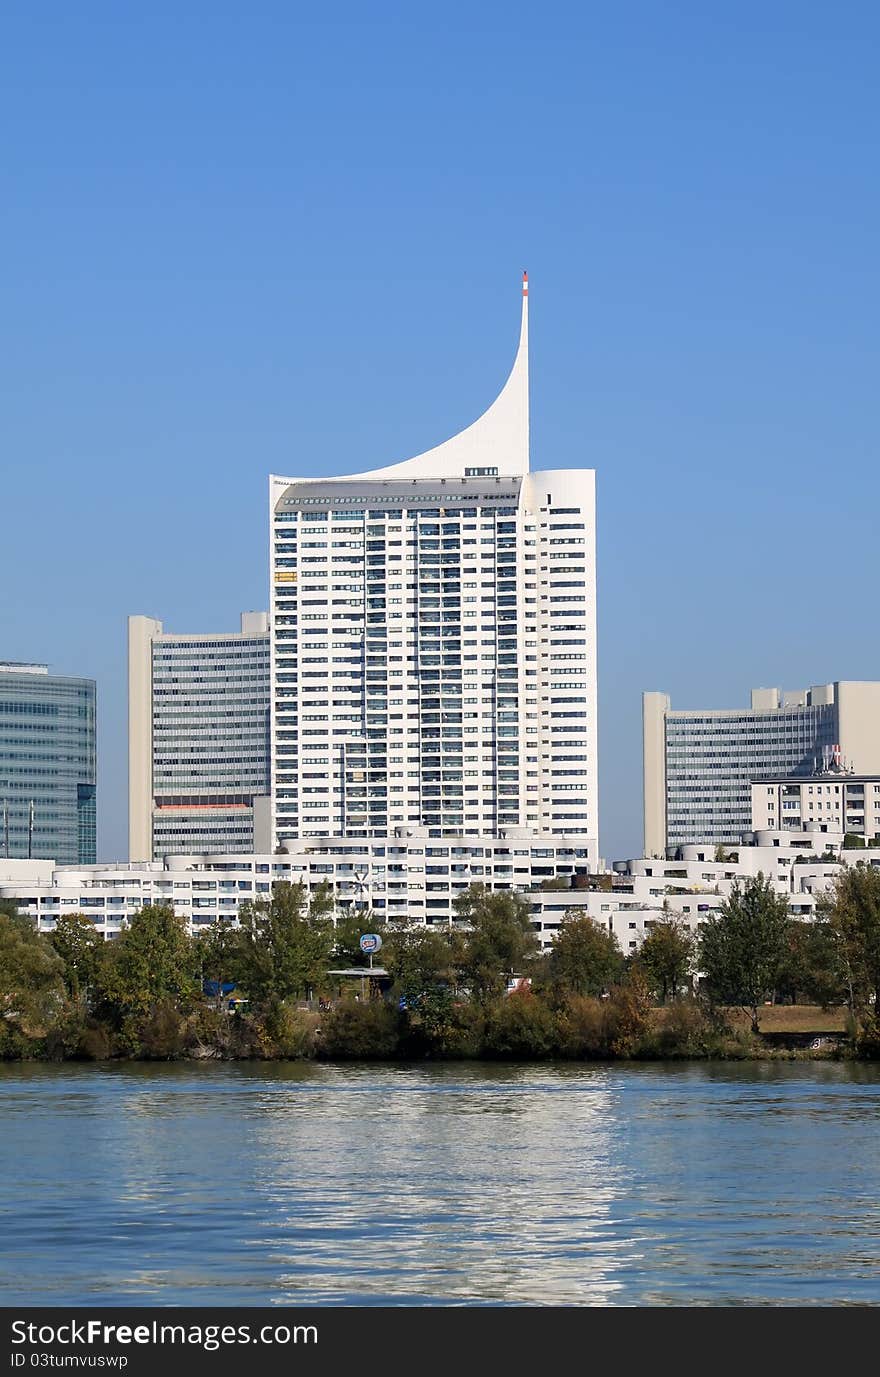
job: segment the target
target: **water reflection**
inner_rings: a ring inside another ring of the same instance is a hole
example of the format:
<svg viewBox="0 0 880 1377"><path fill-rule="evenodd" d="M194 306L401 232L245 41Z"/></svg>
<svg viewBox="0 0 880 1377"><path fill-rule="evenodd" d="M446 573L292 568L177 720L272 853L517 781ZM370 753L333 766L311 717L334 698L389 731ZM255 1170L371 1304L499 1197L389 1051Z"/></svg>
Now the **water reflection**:
<svg viewBox="0 0 880 1377"><path fill-rule="evenodd" d="M189 1304L346 1303L678 1304L880 1302L880 1173L875 1146L880 1107L880 1077L875 1067L765 1063L753 1065L485 1067L464 1064L432 1067L273 1065L0 1068L0 1206L6 1219L0 1270L6 1302Z"/></svg>
<svg viewBox="0 0 880 1377"><path fill-rule="evenodd" d="M504 1069L489 1075L469 1069L440 1068L427 1077L421 1072L390 1072L367 1081L364 1094L336 1094L305 1117L297 1095L276 1101L257 1125L254 1142L261 1156L265 1186L274 1221L272 1259L278 1268L278 1289L272 1299L291 1301L306 1294L327 1299L344 1271L358 1303L383 1303L390 1290L405 1283L404 1301L425 1302L440 1294L448 1299L544 1303L558 1302L565 1277L577 1276L578 1298L597 1302L611 1298L618 1253L603 1248L600 1267L596 1243L608 1228L619 1173L611 1154L618 1096L607 1072L580 1073L576 1095L553 1073Z"/></svg>

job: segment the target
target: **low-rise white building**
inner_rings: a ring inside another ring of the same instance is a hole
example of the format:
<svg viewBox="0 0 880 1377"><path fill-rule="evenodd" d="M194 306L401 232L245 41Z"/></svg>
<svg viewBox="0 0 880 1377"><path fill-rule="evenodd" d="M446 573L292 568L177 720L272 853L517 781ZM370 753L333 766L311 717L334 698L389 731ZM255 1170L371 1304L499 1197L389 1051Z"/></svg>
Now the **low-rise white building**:
<svg viewBox="0 0 880 1377"><path fill-rule="evenodd" d="M407 835L365 839L320 838L290 853L253 855L171 855L162 860L87 866L56 866L51 862L0 863L0 898L10 898L45 931L51 931L60 913L85 912L105 936L116 936L128 914L147 904L171 903L196 931L223 918L235 919L241 901L267 897L274 881L303 882L310 890L329 882L341 907L371 912L384 920L446 925L455 919L454 901L473 883L482 883L492 890L532 890L548 880L570 882L590 872L588 846L532 836L524 829L488 839L465 837L438 839L421 830L407 829Z"/></svg>
<svg viewBox="0 0 880 1377"><path fill-rule="evenodd" d="M817 899L829 889L842 866L860 859L880 867L880 850L842 850L843 835L806 831L796 834L765 830L752 834L748 841L727 850L697 845L680 847L680 860L636 859L617 867L612 889L531 894L533 918L545 949L567 916L585 913L613 933L625 956L635 953L656 923L675 919L695 934L700 924L719 909L737 882L762 874L771 880L777 892L788 896L791 917L807 920L815 917Z"/></svg>
<svg viewBox="0 0 880 1377"><path fill-rule="evenodd" d="M0 861L0 898L11 899L44 933L52 931L60 915L79 912L87 915L106 938L116 937L132 914L147 904L170 903L196 933L221 919L235 920L242 901L268 898L276 881L301 882L311 891L326 883L333 887L340 914L349 908L389 920L444 926L455 921L455 901L471 884L482 883L492 890L515 890L525 893L542 947L547 950L567 917L587 915L614 935L626 956L638 950L654 924L673 918L693 931L724 903L736 883L760 873L770 879L778 893L787 895L792 917L813 919L818 899L831 887L842 866L860 861L880 867L880 849L844 849L841 832L761 829L737 847L683 846L678 860L641 858L617 865L614 871L591 876L587 857L570 846L537 845L527 837L497 838L479 843L470 837L439 841L424 834L358 841L328 837L291 854L170 856L161 861L84 866L57 866L51 861Z"/></svg>

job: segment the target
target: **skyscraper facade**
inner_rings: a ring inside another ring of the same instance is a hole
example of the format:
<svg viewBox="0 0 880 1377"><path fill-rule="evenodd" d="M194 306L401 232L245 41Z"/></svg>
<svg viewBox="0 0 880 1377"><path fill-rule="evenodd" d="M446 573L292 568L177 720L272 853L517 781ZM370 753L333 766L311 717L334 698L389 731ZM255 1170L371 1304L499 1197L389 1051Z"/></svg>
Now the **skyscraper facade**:
<svg viewBox="0 0 880 1377"><path fill-rule="evenodd" d="M0 663L0 849L6 858L49 858L63 864L94 864L96 859L96 688L94 680L49 674L47 665Z"/></svg>
<svg viewBox="0 0 880 1377"><path fill-rule="evenodd" d="M595 863L598 856L594 472L586 469L529 470L528 283L524 278L520 340L512 371L498 398L476 422L444 444L393 466L337 478L271 478L272 802L273 842L283 846L311 837L379 838L417 828L435 838L519 835L576 836Z"/></svg>
<svg viewBox="0 0 880 1377"><path fill-rule="evenodd" d="M269 830L269 676L270 653L267 613L242 613L240 633L210 635L174 635L163 632L162 622L142 616L129 617L129 856L134 862L191 852L250 852L267 849Z"/></svg>

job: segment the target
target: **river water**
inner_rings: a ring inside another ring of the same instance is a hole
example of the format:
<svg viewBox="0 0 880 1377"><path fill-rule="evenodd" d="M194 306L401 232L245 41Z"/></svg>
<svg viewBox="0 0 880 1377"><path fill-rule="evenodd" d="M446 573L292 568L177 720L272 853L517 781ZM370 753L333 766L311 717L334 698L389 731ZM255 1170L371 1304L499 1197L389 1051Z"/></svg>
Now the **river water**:
<svg viewBox="0 0 880 1377"><path fill-rule="evenodd" d="M0 1295L6 1305L527 1304L683 1305L880 1303L880 1068L845 1064L765 1064L345 1066L305 1064L0 1066Z"/></svg>

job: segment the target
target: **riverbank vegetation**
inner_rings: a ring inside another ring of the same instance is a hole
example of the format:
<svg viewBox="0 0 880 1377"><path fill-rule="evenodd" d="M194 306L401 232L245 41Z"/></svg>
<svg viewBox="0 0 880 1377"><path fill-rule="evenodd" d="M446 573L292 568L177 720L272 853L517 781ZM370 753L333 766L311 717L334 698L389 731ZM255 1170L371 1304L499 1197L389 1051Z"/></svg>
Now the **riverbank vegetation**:
<svg viewBox="0 0 880 1377"><path fill-rule="evenodd" d="M458 922L451 928L381 924L374 915L353 913L338 921L330 891L278 884L270 899L243 903L238 920L193 935L170 907L148 907L135 914L117 938L105 942L81 913L60 916L51 935L41 935L8 905L0 906L0 1057L57 1059L158 1058L626 1058L880 1055L880 874L859 865L844 872L810 924L789 918L786 902L762 876L744 881L694 937L672 914L652 926L639 952L625 958L611 934L589 917L572 914L562 923L549 952L541 953L526 899L513 891L490 892L474 885L458 900ZM372 974L358 944L365 930L382 934L382 975Z"/></svg>

